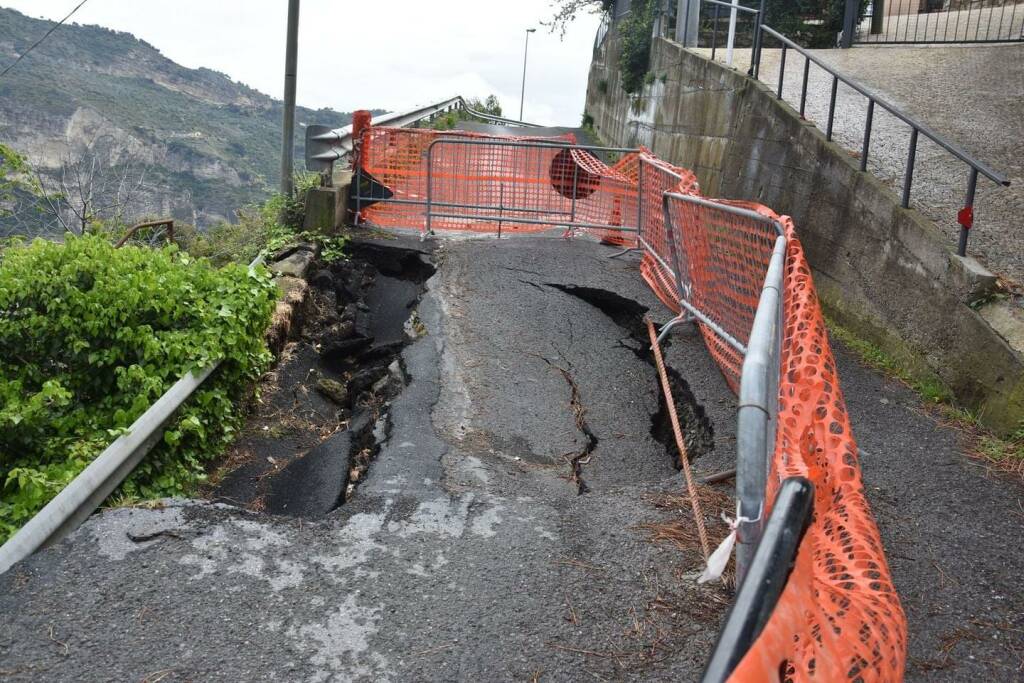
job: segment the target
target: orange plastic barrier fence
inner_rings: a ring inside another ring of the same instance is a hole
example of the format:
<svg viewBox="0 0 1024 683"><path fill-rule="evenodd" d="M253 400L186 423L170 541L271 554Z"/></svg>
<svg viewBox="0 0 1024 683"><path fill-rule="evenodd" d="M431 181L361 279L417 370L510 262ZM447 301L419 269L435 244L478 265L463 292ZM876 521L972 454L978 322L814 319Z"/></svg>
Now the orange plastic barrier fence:
<svg viewBox="0 0 1024 683"><path fill-rule="evenodd" d="M830 681L886 682L902 680L906 654L906 621L887 566L879 534L864 495L857 453L810 271L791 221L758 204L720 200L707 201L747 209L770 220L762 221L719 210L712 206L668 199L669 224L665 221L664 192L700 195L694 174L661 161L645 150L625 155L610 167L583 150L507 145L497 139L463 133L486 144L447 144L437 131L371 128L363 133L359 164L408 204L384 203L365 208L363 217L381 226L425 228L428 160L431 177L432 227L453 230L543 230L565 222L581 225L605 241L642 249L641 274L662 301L679 313L677 277L687 301L741 346L747 344L776 237L773 222L781 224L788 242L783 298L784 317L778 423L765 500L769 507L783 478L802 475L815 484L814 517L799 549L794 571L766 627L731 677L732 681ZM704 340L733 391L739 390L743 353L708 324L698 324ZM633 225L635 233L612 229Z"/></svg>

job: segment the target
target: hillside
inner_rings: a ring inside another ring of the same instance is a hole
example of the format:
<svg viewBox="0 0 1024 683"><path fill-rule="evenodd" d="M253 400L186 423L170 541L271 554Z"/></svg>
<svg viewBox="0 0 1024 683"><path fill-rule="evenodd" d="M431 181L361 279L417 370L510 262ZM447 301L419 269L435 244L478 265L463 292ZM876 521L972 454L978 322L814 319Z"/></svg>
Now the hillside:
<svg viewBox="0 0 1024 683"><path fill-rule="evenodd" d="M155 47L130 35L96 26L69 25L59 29L0 82L0 141L27 155L42 173L57 176L63 160L95 156L104 164L122 169L128 164L133 175L145 178L137 202L131 209L134 216L165 214L202 226L233 217L236 208L265 197L278 182L282 103L211 69L186 69L163 56ZM0 65L9 64L52 25L0 7ZM301 169L304 126L310 123L340 126L350 122L351 113L301 108L297 110L296 159Z"/></svg>

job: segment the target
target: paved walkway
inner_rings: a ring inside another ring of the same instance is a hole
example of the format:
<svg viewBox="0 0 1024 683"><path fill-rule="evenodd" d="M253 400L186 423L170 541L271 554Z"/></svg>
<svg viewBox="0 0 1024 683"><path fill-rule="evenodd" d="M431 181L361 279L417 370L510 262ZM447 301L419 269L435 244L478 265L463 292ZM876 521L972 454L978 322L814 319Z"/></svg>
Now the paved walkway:
<svg viewBox="0 0 1024 683"><path fill-rule="evenodd" d="M980 177L975 204L975 224L967 251L998 274L1024 285L1024 116L1024 44L987 46L858 47L850 50L815 50L815 55L867 86L1011 179L1011 188L1000 187ZM969 168L923 136L919 140L911 205L933 219L955 249L959 231L955 215L964 202ZM869 169L887 182L900 195L911 132L907 125L876 107L869 156ZM862 146L867 100L857 92L841 84L838 91L834 130L834 140L858 157ZM812 64L808 89L806 116L824 130L827 123L831 76ZM804 59L790 50L787 55L784 100L799 108ZM778 82L780 50L765 48L759 78L774 89ZM745 71L749 64L749 50L737 50L735 66ZM725 59L722 50L715 59Z"/></svg>

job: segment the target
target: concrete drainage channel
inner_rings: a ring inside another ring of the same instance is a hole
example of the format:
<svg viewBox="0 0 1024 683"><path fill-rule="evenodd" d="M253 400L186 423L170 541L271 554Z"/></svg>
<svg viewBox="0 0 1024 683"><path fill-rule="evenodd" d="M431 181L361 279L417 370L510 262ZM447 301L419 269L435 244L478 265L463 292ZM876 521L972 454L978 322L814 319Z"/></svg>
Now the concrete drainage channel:
<svg viewBox="0 0 1024 683"><path fill-rule="evenodd" d="M415 311L427 279L435 272L428 252L376 243L354 243L350 260L329 264L314 262L307 267L309 286L277 365L260 386L260 398L240 435L213 476L208 494L213 500L259 512L309 518L324 516L350 499L388 433L388 405L407 383L400 355L402 347L423 332Z"/></svg>

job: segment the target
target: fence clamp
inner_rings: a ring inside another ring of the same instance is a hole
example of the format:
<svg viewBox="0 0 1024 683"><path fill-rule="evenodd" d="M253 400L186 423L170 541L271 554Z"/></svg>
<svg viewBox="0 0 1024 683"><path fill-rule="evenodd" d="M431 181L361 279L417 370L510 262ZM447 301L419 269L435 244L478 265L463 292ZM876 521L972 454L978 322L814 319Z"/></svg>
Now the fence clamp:
<svg viewBox="0 0 1024 683"><path fill-rule="evenodd" d="M957 217L958 223L964 228L970 230L973 226L974 214L973 209L973 205L969 205L959 210Z"/></svg>

